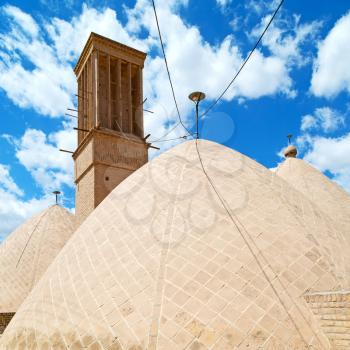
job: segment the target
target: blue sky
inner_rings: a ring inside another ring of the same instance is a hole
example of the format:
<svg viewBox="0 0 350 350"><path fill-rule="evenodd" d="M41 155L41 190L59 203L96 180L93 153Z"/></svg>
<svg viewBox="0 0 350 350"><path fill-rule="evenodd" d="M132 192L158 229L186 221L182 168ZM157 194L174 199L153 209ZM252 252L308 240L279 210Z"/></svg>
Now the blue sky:
<svg viewBox="0 0 350 350"><path fill-rule="evenodd" d="M144 89L148 109L154 110L155 114L145 114L146 132L150 132L154 138L162 136L177 120L159 44L150 0L124 1L71 1L43 0L1 2L0 16L0 110L2 122L0 128L0 240L25 219L54 202L52 191L58 189L63 192L62 201L67 208L74 209L73 163L70 156L59 152L58 148L75 149L76 136L73 127L75 121L64 116L65 110L76 105L75 93L76 85L72 69L90 32L94 31L149 53L144 70ZM302 157L350 192L350 129L349 125L350 61L350 6L348 1L328 1L324 0L296 1L287 0L260 46L236 82L223 99L200 123L201 136L222 143L247 155L269 168L275 168L281 160L280 152L287 142L286 134L292 133ZM277 6L279 1L253 0L179 0L157 1L159 18L175 88L182 115L188 127L194 129L194 110L186 96L193 90L203 90L208 96L201 107L205 108L218 96L237 70ZM179 126L167 138L182 136L186 132ZM176 143L161 143L162 152Z"/></svg>

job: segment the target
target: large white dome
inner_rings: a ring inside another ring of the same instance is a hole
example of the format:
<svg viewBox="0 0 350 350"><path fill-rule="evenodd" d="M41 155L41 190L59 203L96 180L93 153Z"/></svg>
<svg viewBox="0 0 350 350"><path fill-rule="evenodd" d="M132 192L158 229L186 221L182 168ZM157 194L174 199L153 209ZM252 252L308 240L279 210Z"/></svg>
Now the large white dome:
<svg viewBox="0 0 350 350"><path fill-rule="evenodd" d="M313 293L343 290L350 287L349 252L342 242L342 233L337 230L329 217L303 195L282 179L252 160L228 148L201 139L198 143L205 168L225 204L230 209L226 212L203 172L198 157L194 141L184 143L163 154L138 170L118 186L83 223L66 245L21 307L0 340L0 349L15 349L19 347L34 349L190 349L307 349L331 349L330 343L308 303Z"/></svg>

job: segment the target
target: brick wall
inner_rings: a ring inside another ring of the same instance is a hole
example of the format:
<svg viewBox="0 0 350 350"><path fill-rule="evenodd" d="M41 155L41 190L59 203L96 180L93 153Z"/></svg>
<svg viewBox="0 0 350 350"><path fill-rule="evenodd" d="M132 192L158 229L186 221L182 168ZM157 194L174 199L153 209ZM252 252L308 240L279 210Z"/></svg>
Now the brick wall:
<svg viewBox="0 0 350 350"><path fill-rule="evenodd" d="M95 172L92 166L80 179L76 187L76 214L77 224L79 224L92 212L95 207L94 202L95 204L95 199L94 186L95 178L94 174Z"/></svg>
<svg viewBox="0 0 350 350"><path fill-rule="evenodd" d="M110 192L119 184L133 172L130 170L102 164L97 164L95 167L95 207L97 207Z"/></svg>
<svg viewBox="0 0 350 350"><path fill-rule="evenodd" d="M306 295L305 298L307 302L310 306L315 316L319 319L322 329L327 336L334 350L350 350L350 291L343 291L341 292L336 292L314 293Z"/></svg>
<svg viewBox="0 0 350 350"><path fill-rule="evenodd" d="M140 139L136 137L128 138L116 132L104 129L93 129L74 155L75 162L76 192L76 210L77 224L79 224L98 206L109 193L128 176L148 161L148 149L146 144Z"/></svg>

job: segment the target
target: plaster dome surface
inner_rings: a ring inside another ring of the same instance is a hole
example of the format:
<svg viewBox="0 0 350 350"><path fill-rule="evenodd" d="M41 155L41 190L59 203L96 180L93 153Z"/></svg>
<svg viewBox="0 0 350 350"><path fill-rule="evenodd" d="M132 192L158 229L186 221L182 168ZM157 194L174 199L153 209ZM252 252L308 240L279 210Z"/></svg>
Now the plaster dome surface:
<svg viewBox="0 0 350 350"><path fill-rule="evenodd" d="M295 158L287 158L277 169L276 174L285 180L311 200L311 201L325 213L334 220L335 223L341 226L350 245L350 197L348 193L344 191L341 187L312 166L307 163L303 160Z"/></svg>
<svg viewBox="0 0 350 350"><path fill-rule="evenodd" d="M18 308L41 277L56 256L70 237L73 232L74 226L74 216L65 209L57 205L54 205L33 217L12 232L0 246L0 313L16 312Z"/></svg>
<svg viewBox="0 0 350 350"><path fill-rule="evenodd" d="M221 349L332 349L329 341L307 302L306 294L321 291L335 291L349 287L348 253L330 219L302 194L285 181L254 161L226 147L199 139L198 146L204 166L223 202L219 200L202 170L194 141L185 142L154 159L124 180L94 211L77 230L20 308L0 340L0 349L134 349Z"/></svg>

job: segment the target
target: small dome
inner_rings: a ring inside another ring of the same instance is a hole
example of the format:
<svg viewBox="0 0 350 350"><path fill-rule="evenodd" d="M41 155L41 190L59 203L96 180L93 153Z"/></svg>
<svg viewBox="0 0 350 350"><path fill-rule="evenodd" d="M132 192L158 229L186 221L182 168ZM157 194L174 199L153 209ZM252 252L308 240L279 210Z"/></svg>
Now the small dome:
<svg viewBox="0 0 350 350"><path fill-rule="evenodd" d="M284 154L284 155L286 158L290 157L294 158L296 157L298 152L296 147L294 145L290 145L285 149Z"/></svg>
<svg viewBox="0 0 350 350"><path fill-rule="evenodd" d="M350 232L350 196L337 184L315 168L301 159L288 158L277 169L276 174L285 180L295 188L302 193L327 215L335 219L335 223L344 227L343 232ZM350 237L347 233L344 237L348 238L348 242L350 243Z"/></svg>
<svg viewBox="0 0 350 350"><path fill-rule="evenodd" d="M65 209L58 205L54 205L34 216L19 227L7 237L0 247L0 313L16 312L19 307L70 237L74 230L74 216Z"/></svg>

